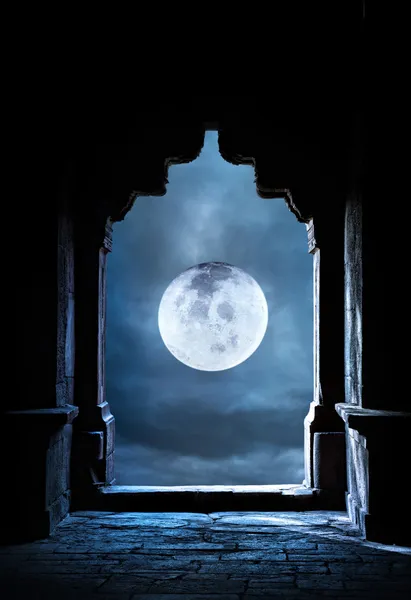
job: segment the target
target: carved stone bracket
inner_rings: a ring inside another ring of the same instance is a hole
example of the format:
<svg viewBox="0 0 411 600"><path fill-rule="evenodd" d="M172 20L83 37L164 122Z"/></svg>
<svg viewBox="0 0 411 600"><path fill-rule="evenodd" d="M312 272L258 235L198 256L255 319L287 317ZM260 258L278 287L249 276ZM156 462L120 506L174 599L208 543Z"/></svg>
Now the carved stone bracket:
<svg viewBox="0 0 411 600"><path fill-rule="evenodd" d="M170 166L192 162L200 155L203 146L205 130L201 124L196 123L189 126L165 128L161 130L157 127L150 128L149 124L143 129L138 132L138 142L127 144L118 150L110 167L110 194L104 191L106 207L106 217L111 219L112 223L123 220L125 216L132 207L137 197L142 196L162 196L166 194L166 187L168 183L168 171Z"/></svg>
<svg viewBox="0 0 411 600"><path fill-rule="evenodd" d="M315 206L311 179L305 180L298 163L301 159L298 152L291 148L284 146L276 129L268 129L257 125L242 130L232 127L222 128L219 133L219 150L222 157L233 165L250 165L254 167L255 173L255 182L258 195L265 199L283 198L288 208L295 216L299 222L307 223L313 215Z"/></svg>

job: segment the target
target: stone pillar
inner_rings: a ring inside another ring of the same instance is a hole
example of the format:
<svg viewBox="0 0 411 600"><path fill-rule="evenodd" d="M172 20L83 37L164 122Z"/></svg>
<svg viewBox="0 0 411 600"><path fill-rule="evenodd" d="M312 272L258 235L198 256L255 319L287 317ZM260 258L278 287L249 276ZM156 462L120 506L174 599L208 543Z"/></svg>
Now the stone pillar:
<svg viewBox="0 0 411 600"><path fill-rule="evenodd" d="M74 169L66 163L63 170L57 160L49 166L54 177L44 189L43 204L34 200L26 205L19 217L19 258L22 262L16 266L16 317L15 324L17 369L13 382L13 393L6 394L3 401L2 430L0 441L2 448L4 489L2 495L3 522L0 531L0 537L11 540L47 537L69 510L70 498L70 463L72 423L78 412L73 400L74 348L73 323L74 318L73 241L70 202Z"/></svg>
<svg viewBox="0 0 411 600"><path fill-rule="evenodd" d="M75 401L79 409L79 416L75 424L73 442L73 508L86 507L93 505L94 494L99 486L114 484L114 447L115 421L105 397L105 346L106 292L106 257L112 246L112 229L110 221L104 222L100 218L79 223L76 238L76 287L77 291L76 336L79 341L76 354L76 378Z"/></svg>
<svg viewBox="0 0 411 600"><path fill-rule="evenodd" d="M3 454L5 464L3 475L7 485L4 490L2 507L4 520L0 534L0 539L7 541L29 540L47 537L67 514L70 508L70 457L72 434L72 423L78 412L76 406L66 406L60 407L7 411L3 425L8 439L7 454Z"/></svg>
<svg viewBox="0 0 411 600"><path fill-rule="evenodd" d="M365 204L363 194L368 190L357 176L346 204L345 248L346 324L345 349L345 401L336 407L345 424L348 468L348 490L346 500L348 513L365 538L377 542L411 545L411 523L409 513L409 499L401 484L407 469L411 416L407 394L408 376L407 354L402 343L397 343L401 332L406 330L407 309L402 309L398 263L409 258L400 249L396 252L396 244L409 237L407 231L401 231L401 225L408 228L407 219L401 220L391 205L386 206L383 219L386 238L391 240L389 258L396 264L394 269L381 264L381 214L371 203ZM382 203L386 198L379 198L378 182L372 194L373 201ZM409 266L403 265L403 274Z"/></svg>
<svg viewBox="0 0 411 600"><path fill-rule="evenodd" d="M324 444L318 441L316 454L314 451L314 435L331 432L341 432L345 429L335 410L335 404L342 400L344 393L344 360L343 349L344 331L343 322L344 308L343 221L337 206L328 212L313 219L307 224L309 251L313 256L314 322L314 397L304 422L305 434L305 486L314 487L316 481L326 482L325 471L325 464L339 464L341 460L341 439L337 436L329 437ZM321 490L337 503L343 501L345 486L345 480L337 481L330 488ZM333 453L334 459L330 460Z"/></svg>
<svg viewBox="0 0 411 600"><path fill-rule="evenodd" d="M365 538L372 541L389 544L411 545L411 532L409 512L409 497L405 487L401 486L407 467L409 452L408 441L411 425L411 412L364 409L353 404L339 404L336 408L345 423L346 431L348 474L347 510L351 520L357 525Z"/></svg>

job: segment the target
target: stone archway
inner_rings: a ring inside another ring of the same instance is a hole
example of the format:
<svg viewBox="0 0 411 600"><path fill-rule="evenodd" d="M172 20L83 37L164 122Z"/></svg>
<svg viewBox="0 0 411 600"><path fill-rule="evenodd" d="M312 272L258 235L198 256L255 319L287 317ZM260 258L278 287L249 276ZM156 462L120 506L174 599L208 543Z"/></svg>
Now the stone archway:
<svg viewBox="0 0 411 600"><path fill-rule="evenodd" d="M77 290L76 327L81 328L83 344L76 353L76 402L80 413L74 425L73 458L73 493L75 499L80 499L80 505L89 505L96 489L114 484L114 418L105 397L105 376L104 372L106 257L111 248L112 223L123 219L139 195L161 196L166 193L168 166L193 161L201 152L205 130L204 124L178 124L173 128L151 129L147 126L140 132L139 143L125 143L98 148L95 172L85 177L85 184L77 204L82 210L82 223L76 237L78 263L76 284ZM307 169L307 154L302 143L295 149L288 141L287 132L280 133L258 123L243 128L237 123L223 121L218 125L220 153L225 160L234 164L252 164L255 170L257 193L264 198L283 198L298 220L307 226L309 247L314 259L314 343L315 359L314 398L305 421L305 484L309 489L319 484L325 493L341 502L345 489L345 474L335 479L335 466L345 457L343 425L333 406L342 400L344 391L343 356L336 356L337 336L343 341L343 265L336 269L339 257L343 255L343 216L339 210L338 197L331 228L327 214L327 226L323 225L322 215L318 207L326 192L332 194L334 187L325 185L319 199L312 191L320 167L321 157L311 155ZM336 324L341 313L342 329L330 331L330 323ZM326 179L331 182L335 173L328 173ZM92 199L86 212L83 202ZM334 431L334 436L320 436Z"/></svg>

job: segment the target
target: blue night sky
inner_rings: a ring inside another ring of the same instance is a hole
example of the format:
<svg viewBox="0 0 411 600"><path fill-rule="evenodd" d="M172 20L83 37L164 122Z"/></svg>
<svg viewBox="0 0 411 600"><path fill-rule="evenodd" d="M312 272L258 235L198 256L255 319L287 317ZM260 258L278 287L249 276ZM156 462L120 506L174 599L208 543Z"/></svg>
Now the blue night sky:
<svg viewBox="0 0 411 600"><path fill-rule="evenodd" d="M204 147L198 159L190 164L174 166L169 169L167 193L164 197L139 197L124 222L114 224L112 253L108 256L107 359L107 400L116 419L116 478L119 485L213 485L301 483L303 479L303 421L312 399L313 372L312 257L308 254L306 230L280 199L264 200L257 196L252 166L231 166L218 153L217 132L207 132ZM265 293L269 312L268 328L261 345L248 360L228 371L209 372L192 369L176 360L165 347L158 329L158 307L164 291L176 276L193 265L210 261L222 261L238 266L255 278Z"/></svg>

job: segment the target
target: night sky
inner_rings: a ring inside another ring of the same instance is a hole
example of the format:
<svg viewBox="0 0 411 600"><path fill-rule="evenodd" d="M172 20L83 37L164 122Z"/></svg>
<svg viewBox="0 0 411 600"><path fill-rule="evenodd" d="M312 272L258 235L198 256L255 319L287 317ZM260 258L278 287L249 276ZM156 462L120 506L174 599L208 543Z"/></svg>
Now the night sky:
<svg viewBox="0 0 411 600"><path fill-rule="evenodd" d="M306 228L298 222L281 199L263 200L256 195L253 167L230 165L218 153L217 132L207 132L200 158L190 164L173 166L169 170L167 193L164 197L139 197L124 222L115 224L113 230L113 252L108 256L107 359L107 400L116 419L116 478L119 485L213 485L301 483L303 479L303 421L312 399L313 372L312 257L308 254ZM266 334L260 346L248 360L229 370L213 372L195 370L176 360L163 344L158 327L158 308L163 293L171 281L184 270L196 264L210 261L222 261L238 266L254 277L264 291L268 303L269 321Z"/></svg>

